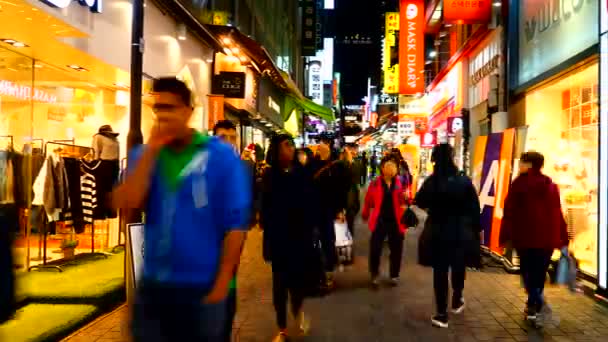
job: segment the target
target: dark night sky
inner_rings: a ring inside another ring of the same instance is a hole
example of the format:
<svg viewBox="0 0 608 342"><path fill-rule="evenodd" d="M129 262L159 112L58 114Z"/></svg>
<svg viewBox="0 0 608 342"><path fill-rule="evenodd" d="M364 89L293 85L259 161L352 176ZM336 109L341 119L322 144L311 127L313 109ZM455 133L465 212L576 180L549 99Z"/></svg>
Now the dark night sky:
<svg viewBox="0 0 608 342"><path fill-rule="evenodd" d="M367 78L372 76L372 84L378 84L381 64L380 31L382 18L381 14L384 1L380 0L336 0L335 18L336 40L335 63L335 70L341 73L341 92L346 105L362 104L361 100L367 93ZM352 36L356 34L372 37L373 45L349 45L341 43L345 36Z"/></svg>

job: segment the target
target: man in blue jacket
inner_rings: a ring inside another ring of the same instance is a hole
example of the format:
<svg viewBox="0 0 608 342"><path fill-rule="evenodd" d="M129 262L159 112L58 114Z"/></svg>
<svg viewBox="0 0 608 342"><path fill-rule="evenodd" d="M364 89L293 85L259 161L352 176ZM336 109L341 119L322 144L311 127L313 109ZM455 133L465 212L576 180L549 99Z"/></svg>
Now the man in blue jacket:
<svg viewBox="0 0 608 342"><path fill-rule="evenodd" d="M227 316L226 298L240 258L241 247L245 238L251 204L249 180L241 162L230 146L217 139L203 135L187 126L192 114L192 94L185 84L175 78L163 78L155 81L153 88L154 102L153 107L157 120L147 144L130 152L128 177L115 191L112 198L116 207L124 209L143 209L145 213L145 249L143 279L139 280L133 315L133 329L134 341L191 341L222 342Z"/></svg>

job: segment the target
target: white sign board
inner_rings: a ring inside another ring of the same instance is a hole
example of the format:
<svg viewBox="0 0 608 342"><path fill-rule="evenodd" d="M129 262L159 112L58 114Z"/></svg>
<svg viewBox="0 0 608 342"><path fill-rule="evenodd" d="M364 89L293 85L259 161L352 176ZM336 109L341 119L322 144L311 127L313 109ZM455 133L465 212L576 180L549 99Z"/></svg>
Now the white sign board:
<svg viewBox="0 0 608 342"><path fill-rule="evenodd" d="M415 122L413 121L400 121L402 122L398 122L398 134L401 138L411 136L415 135Z"/></svg>
<svg viewBox="0 0 608 342"><path fill-rule="evenodd" d="M132 267L134 282L135 287L137 288L138 282L142 279L143 275L144 259L144 223L128 224L126 229L128 230L130 246L129 246L131 254Z"/></svg>
<svg viewBox="0 0 608 342"><path fill-rule="evenodd" d="M520 7L519 24L519 85L523 84L529 81L597 43L599 34L598 16L599 6L599 0L566 0L562 1L546 0L519 0Z"/></svg>

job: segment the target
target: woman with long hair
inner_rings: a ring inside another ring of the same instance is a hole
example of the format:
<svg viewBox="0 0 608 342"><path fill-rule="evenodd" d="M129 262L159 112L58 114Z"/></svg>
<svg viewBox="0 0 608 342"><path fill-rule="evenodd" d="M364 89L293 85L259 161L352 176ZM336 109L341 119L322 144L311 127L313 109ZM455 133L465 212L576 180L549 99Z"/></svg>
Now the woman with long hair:
<svg viewBox="0 0 608 342"><path fill-rule="evenodd" d="M369 269L371 277L372 286L376 288L379 284L379 268L384 242L388 238L390 253L390 281L393 286L398 285L403 251L404 237L407 227L400 222L404 212L406 203L401 182L397 176L398 162L393 156L387 155L381 161L380 165L381 175L370 183L365 199L362 218L369 223L369 228L372 233L370 241Z"/></svg>
<svg viewBox="0 0 608 342"><path fill-rule="evenodd" d="M460 173L453 160L454 154L453 148L448 144L439 144L434 147L431 158L434 167L432 175L427 178L415 197L415 204L419 207L428 211L428 215L424 231L430 228L428 246L431 253L430 262L433 269L433 279L436 304L436 313L432 318L432 324L437 327L448 328L447 298L448 294L448 274L451 269L452 301L451 309L454 314L460 314L464 310L465 304L463 295L466 266L478 265L480 256L479 235L481 229L480 222L480 206L477 193L470 179Z"/></svg>
<svg viewBox="0 0 608 342"><path fill-rule="evenodd" d="M289 297L291 304L291 310L297 321L302 334L308 333L310 322L302 310L305 296L312 287L318 285L319 278L315 278L315 272L319 272L320 266L314 263L314 216L310 215L311 207L315 202L314 188L311 173L296 161L295 149L292 137L283 133L272 138L266 160L270 166L264 176L260 222L264 233L264 259L271 264L273 281L273 300L279 332L274 342L283 342L287 340L287 303Z"/></svg>

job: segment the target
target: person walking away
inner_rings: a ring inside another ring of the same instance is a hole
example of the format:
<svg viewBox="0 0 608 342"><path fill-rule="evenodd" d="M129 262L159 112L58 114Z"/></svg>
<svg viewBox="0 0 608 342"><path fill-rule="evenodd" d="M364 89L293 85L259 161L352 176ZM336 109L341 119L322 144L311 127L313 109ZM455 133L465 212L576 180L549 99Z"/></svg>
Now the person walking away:
<svg viewBox="0 0 608 342"><path fill-rule="evenodd" d="M419 208L427 210L428 214L425 230L430 228L430 249L432 253L431 262L433 269L433 282L436 306L436 313L431 319L434 326L442 328L448 328L448 274L451 269L452 301L451 309L454 314L461 314L466 306L463 294L465 282L465 269L468 264L478 264L480 256L480 244L479 237L481 229L480 220L480 207L477 193L470 179L460 173L453 160L454 155L453 148L448 144L439 144L434 147L431 156L431 161L434 166L432 175L426 179L416 196L414 202Z"/></svg>
<svg viewBox="0 0 608 342"><path fill-rule="evenodd" d="M226 300L227 310L227 317L224 329L224 337L223 341L229 342L231 341L233 326L237 311L237 278L238 266L229 285L229 292ZM231 146L236 154L237 148L237 135L236 126L231 120L221 120L213 127L213 134L222 141ZM256 208L255 206L257 193L256 189L255 166L251 158L251 144L243 153L241 157L244 163L246 170L251 177L252 184L251 185L253 199L252 202L252 209L250 213L251 220L249 226L255 225L256 215Z"/></svg>
<svg viewBox="0 0 608 342"><path fill-rule="evenodd" d="M361 178L360 171L361 169L360 162L353 157L356 155L356 146L351 145L347 145L344 150L342 156L342 160L344 166L346 181L348 181L347 188L347 200L346 204L345 217L348 228L352 238L354 238L355 234L355 219L361 209L359 183Z"/></svg>
<svg viewBox="0 0 608 342"><path fill-rule="evenodd" d="M144 243L146 249L143 277L138 283L132 326L134 341L156 342L189 341L223 342L227 316L226 298L229 292L229 284L239 263L241 249L246 234L251 204L249 181L242 163L231 147L217 139L203 135L187 126L193 111L191 92L184 83L175 78L162 78L154 81L152 89L155 100L152 108L156 114L156 121L146 145L137 146L130 152L129 165L126 180L113 191L113 206L122 209L143 209L146 215Z"/></svg>
<svg viewBox="0 0 608 342"><path fill-rule="evenodd" d="M369 269L371 276L371 282L373 287L379 286L379 271L383 245L388 236L390 252L390 272L391 284L394 286L398 285L402 260L404 238L407 228L399 222L405 210L405 199L402 194L402 185L397 176L397 161L391 156L385 156L380 163L381 175L376 179L371 181L366 194L362 215L363 219L368 222L369 228L372 233L370 241Z"/></svg>
<svg viewBox="0 0 608 342"><path fill-rule="evenodd" d="M376 153L375 150L370 158L370 169L371 167L370 174L370 179L375 179L377 171L378 165L377 166L378 160L378 158Z"/></svg>
<svg viewBox="0 0 608 342"><path fill-rule="evenodd" d="M499 241L501 246L510 242L520 258L520 268L523 282L528 295L525 311L528 320L534 323L542 324L542 314L546 305L543 295L546 275L554 249L566 248L569 243L567 225L562 211L558 186L547 176L541 172L544 165L544 156L537 152L527 152L522 154L519 163L520 173L511 185L505 201Z"/></svg>
<svg viewBox="0 0 608 342"><path fill-rule="evenodd" d="M287 303L289 298L291 303L291 311L296 319L301 333L306 334L310 328L310 321L303 311L304 298L310 290L318 286L320 279L314 275L319 273L319 265L315 264L313 234L316 221L310 214L310 208L314 205L316 198L312 175L308 170L298 164L295 158L295 148L291 136L284 134L273 137L267 155L267 161L270 167L264 176L264 183L262 196L261 225L264 232L263 256L266 261L270 263L272 268L273 300L279 332L274 341L283 342L288 339L287 324Z"/></svg>
<svg viewBox="0 0 608 342"><path fill-rule="evenodd" d="M361 156L361 165L360 163L361 169L361 176L360 185L363 186L367 184L367 178L369 170L368 171L369 164L369 160L367 154L368 153L364 151Z"/></svg>
<svg viewBox="0 0 608 342"><path fill-rule="evenodd" d="M318 198L314 200L318 203L317 210L313 211L316 215L318 221L317 225L319 232L324 258L324 267L326 275L326 290L332 289L334 285L333 278L333 273L337 265L337 256L335 246L335 234L334 221L338 219L339 215L345 212L347 205L348 187L350 180L344 163L332 160L331 156L332 152L330 139L323 139L318 147L318 157L311 166L311 170L314 175L314 179Z"/></svg>

